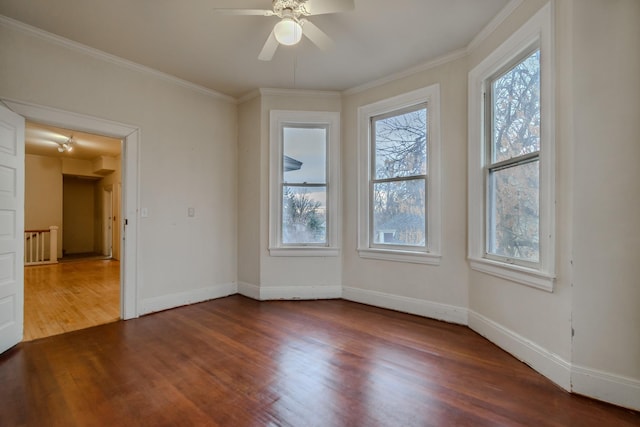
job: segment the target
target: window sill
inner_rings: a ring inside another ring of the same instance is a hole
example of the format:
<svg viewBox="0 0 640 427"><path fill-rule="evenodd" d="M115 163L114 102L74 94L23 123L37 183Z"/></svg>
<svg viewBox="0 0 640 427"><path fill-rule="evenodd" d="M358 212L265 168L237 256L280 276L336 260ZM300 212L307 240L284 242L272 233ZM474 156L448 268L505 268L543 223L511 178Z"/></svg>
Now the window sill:
<svg viewBox="0 0 640 427"><path fill-rule="evenodd" d="M441 259L441 255L432 253L409 251L372 248L368 248L366 249L358 249L359 255L361 258L382 260L401 262L435 265L440 265Z"/></svg>
<svg viewBox="0 0 640 427"><path fill-rule="evenodd" d="M303 246L298 247L289 247L269 248L270 256L279 257L336 257L340 255L340 249L335 247L323 247Z"/></svg>
<svg viewBox="0 0 640 427"><path fill-rule="evenodd" d="M505 279L521 284L543 290L549 292L553 292L553 287L555 280L555 276L551 274L546 273L533 269L515 265L508 264L483 258L469 258L471 269Z"/></svg>

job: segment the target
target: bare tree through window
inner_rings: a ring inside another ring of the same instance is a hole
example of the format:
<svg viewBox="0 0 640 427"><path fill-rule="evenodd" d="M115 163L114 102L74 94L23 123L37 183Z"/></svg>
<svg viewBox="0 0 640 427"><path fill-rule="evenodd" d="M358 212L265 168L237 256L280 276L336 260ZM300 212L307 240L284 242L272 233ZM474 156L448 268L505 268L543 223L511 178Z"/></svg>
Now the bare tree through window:
<svg viewBox="0 0 640 427"><path fill-rule="evenodd" d="M426 246L426 238L427 139L427 109L425 103L405 110L372 118L372 133L374 138L372 162L373 175L372 180L372 215L373 219L372 240L375 244L382 244L412 246Z"/></svg>
<svg viewBox="0 0 640 427"><path fill-rule="evenodd" d="M503 257L535 262L539 261L539 197L540 107L540 50L527 55L516 64L490 81L491 85L490 89L488 111L490 115L489 130L491 134L489 139L488 183L488 253Z"/></svg>

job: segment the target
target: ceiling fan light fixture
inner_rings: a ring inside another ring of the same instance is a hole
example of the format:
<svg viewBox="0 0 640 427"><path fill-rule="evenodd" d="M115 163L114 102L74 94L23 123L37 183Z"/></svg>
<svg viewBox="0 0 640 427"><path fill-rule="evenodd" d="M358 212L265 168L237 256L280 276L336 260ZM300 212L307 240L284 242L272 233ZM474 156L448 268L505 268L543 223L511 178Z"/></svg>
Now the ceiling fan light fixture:
<svg viewBox="0 0 640 427"><path fill-rule="evenodd" d="M289 46L297 44L301 40L302 34L302 28L300 24L292 18L286 17L279 22L275 25L274 30L274 34L277 41L281 44Z"/></svg>

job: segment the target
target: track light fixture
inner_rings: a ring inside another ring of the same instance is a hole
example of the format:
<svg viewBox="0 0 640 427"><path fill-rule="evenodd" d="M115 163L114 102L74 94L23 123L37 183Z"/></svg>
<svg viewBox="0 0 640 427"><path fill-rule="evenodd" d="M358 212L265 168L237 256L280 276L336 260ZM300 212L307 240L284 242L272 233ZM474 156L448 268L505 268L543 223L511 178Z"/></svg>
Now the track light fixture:
<svg viewBox="0 0 640 427"><path fill-rule="evenodd" d="M67 141L63 143L59 143L58 150L61 153L67 152L71 152L73 149L73 145L74 141L73 140L73 136L70 136Z"/></svg>

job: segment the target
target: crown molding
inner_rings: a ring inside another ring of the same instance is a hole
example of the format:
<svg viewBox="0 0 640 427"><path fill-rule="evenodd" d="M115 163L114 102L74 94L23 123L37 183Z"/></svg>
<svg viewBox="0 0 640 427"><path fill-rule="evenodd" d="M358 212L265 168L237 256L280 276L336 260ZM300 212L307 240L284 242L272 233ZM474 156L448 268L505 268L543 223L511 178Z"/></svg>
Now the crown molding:
<svg viewBox="0 0 640 427"><path fill-rule="evenodd" d="M255 89L238 98L237 99L237 104L241 104L247 102L260 96L260 91L259 89Z"/></svg>
<svg viewBox="0 0 640 427"><path fill-rule="evenodd" d="M308 90L296 89L267 88L258 89L260 95L265 96L277 96L300 97L313 97L336 98L340 98L342 94L338 91Z"/></svg>
<svg viewBox="0 0 640 427"><path fill-rule="evenodd" d="M346 96L352 95L399 80L409 77L463 57L467 55L467 51L463 48L451 52L437 58L400 72L392 74L382 78L354 87L343 91L342 94Z"/></svg>
<svg viewBox="0 0 640 427"><path fill-rule="evenodd" d="M0 25L8 27L68 49L82 53L97 59L101 60L138 72L149 75L214 98L235 104L237 102L235 98L165 73L143 65L122 58L51 33L0 14Z"/></svg>

